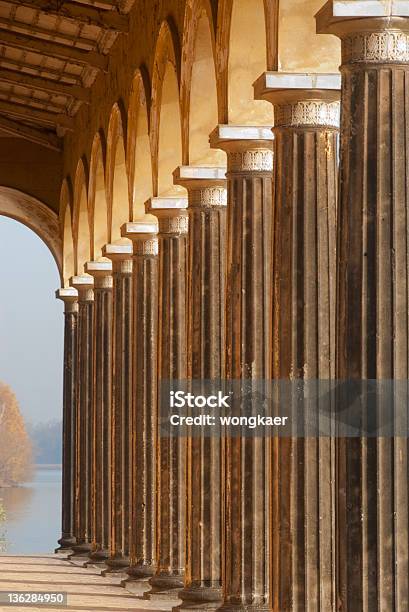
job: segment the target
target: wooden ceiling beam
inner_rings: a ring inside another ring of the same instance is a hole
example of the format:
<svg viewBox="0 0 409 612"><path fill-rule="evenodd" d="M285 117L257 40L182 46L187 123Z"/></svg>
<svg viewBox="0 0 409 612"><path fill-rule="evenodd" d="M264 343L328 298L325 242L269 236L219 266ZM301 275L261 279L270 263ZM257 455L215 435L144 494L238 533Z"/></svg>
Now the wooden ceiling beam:
<svg viewBox="0 0 409 612"><path fill-rule="evenodd" d="M56 113L54 113L23 104L19 104L0 99L0 113L10 115L14 117L18 117L33 122L37 122L56 126L57 125L71 131L74 129L74 123L73 119L67 115ZM30 101L27 98L27 103Z"/></svg>
<svg viewBox="0 0 409 612"><path fill-rule="evenodd" d="M58 59L63 61L82 66L88 65L99 70L106 70L107 66L108 58L100 53L87 51L74 47L70 47L59 43L22 34L3 29L0 29L0 43L4 46L20 49L30 52Z"/></svg>
<svg viewBox="0 0 409 612"><path fill-rule="evenodd" d="M62 142L56 135L45 133L12 120L3 116L0 116L0 129L9 134L20 137L26 140L47 148L60 152L62 151Z"/></svg>
<svg viewBox="0 0 409 612"><path fill-rule="evenodd" d="M84 102L89 103L90 95L90 91L85 88L73 85L66 84L50 79L43 78L39 76L33 76L23 72L19 72L0 67L0 81L10 84L24 87L53 94L74 98Z"/></svg>
<svg viewBox="0 0 409 612"><path fill-rule="evenodd" d="M23 34L26 34L30 36L34 33L36 36L43 35L53 36L53 41L56 38L60 39L57 42L71 46L76 43L80 43L81 47L77 47L88 51L94 49L95 45L95 41L88 38L81 37L79 38L75 36L67 34L64 32L51 31L47 28L41 27L37 24L34 25L29 23L0 17L0 26L7 30L15 31L19 31L23 30Z"/></svg>
<svg viewBox="0 0 409 612"><path fill-rule="evenodd" d="M44 72L55 77L59 81L62 79L72 79L75 83L75 85L81 86L82 81L78 76L63 72L50 68L18 61L0 54L0 66L12 70L9 66L15 68L23 74L28 74L31 76L38 76L41 78L49 78L47 77L43 77L36 72ZM64 84L70 86L74 84L66 81L60 81ZM34 71L34 74L26 72L26 70L30 70Z"/></svg>
<svg viewBox="0 0 409 612"><path fill-rule="evenodd" d="M84 24L98 27L102 29L114 31L120 33L128 33L128 17L120 14L116 9L112 10L104 10L93 6L80 4L75 2L51 0L5 0L8 4L20 7L26 7L39 10L45 14L50 15L54 15L75 21L80 24Z"/></svg>

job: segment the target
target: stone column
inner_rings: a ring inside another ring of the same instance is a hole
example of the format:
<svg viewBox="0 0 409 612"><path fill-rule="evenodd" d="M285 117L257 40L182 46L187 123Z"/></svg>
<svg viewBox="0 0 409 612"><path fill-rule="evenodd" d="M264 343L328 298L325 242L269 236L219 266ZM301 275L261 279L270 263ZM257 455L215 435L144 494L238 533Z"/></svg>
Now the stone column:
<svg viewBox="0 0 409 612"><path fill-rule="evenodd" d="M110 517L110 433L112 390L111 386L112 374L112 261L95 261L86 263L85 271L94 277L94 299L95 303L94 324L94 382L95 388L93 400L92 429L92 462L93 466L91 482L92 504L92 522L91 526L92 550L90 557L92 562L104 562L109 555Z"/></svg>
<svg viewBox="0 0 409 612"><path fill-rule="evenodd" d="M149 586L147 581L157 572L157 527L156 523L157 507L157 432L158 424L157 403L158 337L158 300L159 278L157 228L156 223L134 222L123 226L122 235L132 240L133 244L133 398L131 425L131 462L132 466L130 552L130 566L127 571L126 589L145 592Z"/></svg>
<svg viewBox="0 0 409 612"><path fill-rule="evenodd" d="M75 468L75 529L76 543L73 547L74 556L86 558L91 550L91 504L92 436L91 421L94 386L93 375L93 346L94 312L93 278L87 274L72 277L71 284L78 292L78 349L76 383L76 445Z"/></svg>
<svg viewBox="0 0 409 612"><path fill-rule="evenodd" d="M130 519L129 515L131 482L130 475L130 462L129 433L132 403L132 247L128 240L122 243L106 245L103 249L103 256L112 260L113 282L112 379L111 436L111 522L110 555L107 561L108 569L104 573L122 573L129 565L129 539Z"/></svg>
<svg viewBox="0 0 409 612"><path fill-rule="evenodd" d="M188 378L203 380L215 380L224 378L225 349L224 345L225 311L226 234L227 198L225 168L210 167L206 168L182 166L174 172L174 182L188 189L189 237L188 294ZM220 606L222 599L222 587L224 503L224 443L219 437L188 437L187 480L187 549L185 587L179 596L184 600L180 608L193 609L214 609Z"/></svg>
<svg viewBox="0 0 409 612"><path fill-rule="evenodd" d="M273 292L274 296L273 329L274 340L273 378L281 380L306 380L305 397L313 396L316 381L327 381L334 378L335 360L336 205L337 201L337 154L339 123L340 75L322 75L265 73L255 84L255 99L266 99L274 105L275 126L274 223ZM273 609L283 611L335 611L335 534L334 479L335 471L334 438L310 432L304 437L274 440L274 469L275 489L278 493L273 503ZM318 406L310 405L318 424Z"/></svg>
<svg viewBox="0 0 409 612"><path fill-rule="evenodd" d="M271 128L220 126L211 134L210 141L212 147L224 149L227 153L228 202L226 316L226 378L231 379L259 380L271 378L272 364L272 180L273 161ZM225 577L223 610L270 610L270 539L271 535L270 476L271 447L269 438L239 437L228 437L226 441L226 458Z"/></svg>
<svg viewBox="0 0 409 612"><path fill-rule="evenodd" d="M185 380L187 375L186 364L186 315L187 233L188 227L187 200L182 198L152 198L146 205L146 211L157 216L159 223L159 345L158 350L159 380ZM166 436L161 433L158 442L158 481L157 485L158 497L157 519L158 531L158 564L156 573L150 580L151 589L148 595L150 599L178 599L178 592L184 587L185 553L186 483L186 437Z"/></svg>
<svg viewBox="0 0 409 612"><path fill-rule="evenodd" d="M76 542L75 533L75 461L76 401L77 349L78 303L78 293L76 289L71 287L58 289L55 296L64 302L64 340L63 417L62 481L62 536L58 542L60 546L55 552L63 552L71 549Z"/></svg>
<svg viewBox="0 0 409 612"><path fill-rule="evenodd" d="M409 23L407 2L328 2L317 16L317 30L321 33L334 33L342 40L342 101L337 293L337 378L350 381L403 379L409 379L409 299L408 210ZM349 611L393 610L399 612L409 609L408 576L408 441L405 437L375 437L343 438L337 439L338 569L338 589L339 609ZM388 405L388 411L403 409L401 404L393 404L393 396ZM372 413L383 406L379 398L377 406L372 403ZM341 401L338 410L347 408Z"/></svg>

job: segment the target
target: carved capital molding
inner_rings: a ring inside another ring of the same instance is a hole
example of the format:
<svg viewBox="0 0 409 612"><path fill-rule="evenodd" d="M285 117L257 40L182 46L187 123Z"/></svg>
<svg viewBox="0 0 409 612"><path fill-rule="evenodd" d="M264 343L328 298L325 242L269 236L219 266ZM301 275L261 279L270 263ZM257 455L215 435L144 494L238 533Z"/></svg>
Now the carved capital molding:
<svg viewBox="0 0 409 612"><path fill-rule="evenodd" d="M182 235L188 233L188 218L187 214L175 214L172 210L172 213L166 216L162 213L160 214L156 213L158 217L159 230L159 234L171 234Z"/></svg>
<svg viewBox="0 0 409 612"><path fill-rule="evenodd" d="M78 301L81 302L93 302L94 300L94 290L89 288L84 287L82 288L78 287L78 296L79 294Z"/></svg>
<svg viewBox="0 0 409 612"><path fill-rule="evenodd" d="M139 256L157 256L159 252L158 239L156 238L150 238L148 239L134 240L134 255Z"/></svg>
<svg viewBox="0 0 409 612"><path fill-rule="evenodd" d="M228 151L228 172L271 172L273 169L273 153L270 149L254 148L254 149L239 151Z"/></svg>
<svg viewBox="0 0 409 612"><path fill-rule="evenodd" d="M194 208L209 208L227 206L227 189L219 186L208 187L190 190L189 199L189 207Z"/></svg>
<svg viewBox="0 0 409 612"><path fill-rule="evenodd" d="M109 290L113 288L113 279L111 275L103 275L101 276L97 275L95 276L94 277L94 288L97 289L105 289Z"/></svg>
<svg viewBox="0 0 409 612"><path fill-rule="evenodd" d="M133 270L133 262L131 256L129 259L125 259L113 260L113 271L122 275L131 275Z"/></svg>
<svg viewBox="0 0 409 612"><path fill-rule="evenodd" d="M405 32L389 31L384 31L380 32L354 33L342 38L342 57L343 63L404 63L409 62L409 34Z"/></svg>
<svg viewBox="0 0 409 612"><path fill-rule="evenodd" d="M327 102L319 100L309 100L307 101L299 101L291 104L275 105L275 127L324 127L339 128L340 122L340 102Z"/></svg>

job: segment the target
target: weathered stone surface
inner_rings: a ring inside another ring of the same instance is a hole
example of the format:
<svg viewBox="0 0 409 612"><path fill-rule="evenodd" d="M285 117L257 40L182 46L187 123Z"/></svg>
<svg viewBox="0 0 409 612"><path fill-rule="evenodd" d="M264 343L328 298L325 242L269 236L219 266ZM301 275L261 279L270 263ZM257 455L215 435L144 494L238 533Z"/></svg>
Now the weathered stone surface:
<svg viewBox="0 0 409 612"><path fill-rule="evenodd" d="M337 378L357 380L408 379L408 319L407 186L408 177L407 154L409 59L408 45L409 19L396 16L396 3L384 3L390 18L376 18L370 11L365 14L366 2L357 3L358 15L349 12L355 3L349 2L345 14L338 16L332 12L340 3L329 2L318 17L319 30L337 34L342 40L342 105L340 187L338 238L337 336L336 343ZM342 610L407 610L409 605L408 578L408 457L407 440L400 438L363 437L338 439L336 444L337 464L338 589L337 596Z"/></svg>
<svg viewBox="0 0 409 612"><path fill-rule="evenodd" d="M85 274L71 278L71 284L78 290L78 347L76 382L76 415L75 419L76 435L75 451L76 455L75 466L75 511L74 534L77 542L73 546L74 554L80 556L89 554L91 547L91 508L92 432L91 425L93 388L93 342L94 308L93 279L90 275Z"/></svg>
<svg viewBox="0 0 409 612"><path fill-rule="evenodd" d="M230 379L267 379L271 377L272 357L272 294L271 289L272 267L272 178L273 160L271 131L264 128L237 128L220 126L211 136L211 145L227 150L228 208L227 252L226 319L226 377ZM225 457L226 481L226 511L224 531L225 559L224 610L271 610L270 560L271 541L270 478L271 446L269 438L227 437Z"/></svg>
<svg viewBox="0 0 409 612"><path fill-rule="evenodd" d="M111 517L110 556L107 562L108 568L107 572L123 572L129 564L129 519L130 497L130 467L129 431L132 402L132 252L130 244L114 244L105 246L102 253L112 261L113 286L113 297L112 366L112 398L111 421Z"/></svg>

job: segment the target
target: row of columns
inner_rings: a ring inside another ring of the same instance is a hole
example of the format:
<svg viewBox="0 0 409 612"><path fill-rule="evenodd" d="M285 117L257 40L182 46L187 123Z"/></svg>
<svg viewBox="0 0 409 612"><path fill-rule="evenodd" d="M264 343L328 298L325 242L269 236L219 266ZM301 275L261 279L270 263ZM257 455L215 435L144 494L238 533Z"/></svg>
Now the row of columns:
<svg viewBox="0 0 409 612"><path fill-rule="evenodd" d="M71 287L58 292L65 306L63 532L60 545L105 566L105 572L122 574L126 585L153 600L172 600L182 608L294 611L408 610L408 452L406 439L263 438L259 437L171 437L158 432L159 386L160 380L206 379L287 380L408 378L408 293L406 144L409 54L408 20L398 14L379 17L363 2L340 9L330 0L318 16L319 31L338 34L342 40L342 86L338 75L290 75L268 72L255 83L255 96L274 104L275 128L251 127L219 126L210 137L210 146L227 151L227 169L180 167L174 172L174 182L187 188L188 198L152 198L146 210L158 217L158 225L138 221L122 226L123 242L104 247L104 261L87 263L85 275L72 278ZM337 203L339 108L340 88L342 93L340 197Z"/></svg>

